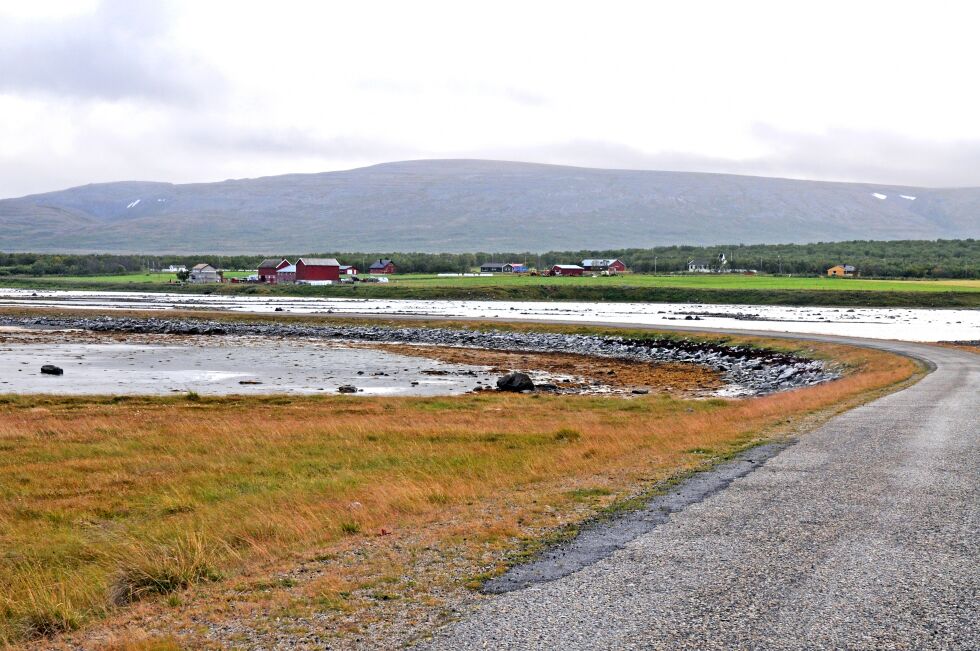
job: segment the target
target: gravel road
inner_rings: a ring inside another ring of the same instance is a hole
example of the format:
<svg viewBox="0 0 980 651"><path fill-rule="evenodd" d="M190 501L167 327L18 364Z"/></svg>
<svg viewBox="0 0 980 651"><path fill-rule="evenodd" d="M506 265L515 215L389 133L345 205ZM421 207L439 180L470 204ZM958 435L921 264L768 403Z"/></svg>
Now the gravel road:
<svg viewBox="0 0 980 651"><path fill-rule="evenodd" d="M476 610L438 633L426 649L808 649L812 648L885 649L980 649L980 446L980 356L964 351L907 343L811 337L878 347L913 355L934 365L936 370L914 386L834 418L729 487L671 516L667 522L594 564L560 579L489 598Z"/></svg>

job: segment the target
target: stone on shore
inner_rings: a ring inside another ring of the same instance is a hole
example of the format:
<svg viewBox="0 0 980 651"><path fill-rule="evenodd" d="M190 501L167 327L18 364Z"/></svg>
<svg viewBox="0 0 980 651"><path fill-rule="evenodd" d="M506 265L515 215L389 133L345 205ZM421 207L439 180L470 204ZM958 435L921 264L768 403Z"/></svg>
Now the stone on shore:
<svg viewBox="0 0 980 651"><path fill-rule="evenodd" d="M533 391L535 387L534 383L527 374L516 372L505 375L497 380L497 389L503 391L516 392L529 391Z"/></svg>

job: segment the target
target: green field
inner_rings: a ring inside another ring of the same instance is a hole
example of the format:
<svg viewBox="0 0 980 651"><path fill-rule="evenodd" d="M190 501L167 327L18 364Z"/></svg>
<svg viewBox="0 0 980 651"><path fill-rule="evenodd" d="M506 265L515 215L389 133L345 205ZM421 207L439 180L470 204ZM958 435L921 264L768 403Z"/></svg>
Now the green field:
<svg viewBox="0 0 980 651"><path fill-rule="evenodd" d="M121 291L130 290L213 294L436 300L498 300L699 303L885 307L962 308L980 308L980 280L923 280L853 279L730 274L674 275L630 274L614 277L537 277L500 274L490 277L447 277L419 274L392 275L388 283L355 283L326 286L270 285L235 283L200 285L178 284L172 274L141 274L96 276L0 276L0 286L48 290L69 289L103 291ZM255 272L226 272L226 278L243 277Z"/></svg>
<svg viewBox="0 0 980 651"><path fill-rule="evenodd" d="M36 277L35 280L52 281L63 281L67 284L102 283L163 285L177 282L176 274L171 273L132 273L128 274L99 275L89 276L44 276ZM243 278L255 273L254 271L224 271L224 277L228 279L233 278Z"/></svg>
<svg viewBox="0 0 980 651"><path fill-rule="evenodd" d="M408 275L391 277L392 283L416 286L447 287L533 286L538 285L605 287L657 287L703 289L776 290L880 291L919 292L980 291L980 280L887 280L816 277L800 277L728 274L682 274L674 275L628 274L612 277L537 277L506 274L498 274L491 277L442 277L434 275Z"/></svg>

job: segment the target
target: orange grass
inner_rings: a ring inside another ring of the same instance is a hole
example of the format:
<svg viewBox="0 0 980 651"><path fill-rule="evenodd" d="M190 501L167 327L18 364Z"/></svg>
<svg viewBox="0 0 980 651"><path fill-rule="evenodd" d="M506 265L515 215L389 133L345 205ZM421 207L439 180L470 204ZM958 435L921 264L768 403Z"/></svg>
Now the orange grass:
<svg viewBox="0 0 980 651"><path fill-rule="evenodd" d="M839 410L910 377L918 367L908 359L878 352L831 345L807 344L816 353L839 360L852 372L830 384L748 400L683 400L653 395L631 400L595 397L500 395L393 399L358 397L221 399L0 397L0 645L68 632L119 611L119 605L150 597L138 612L151 619L168 608L162 595L186 593L183 609L218 617L235 613L235 605L218 606L205 596L263 571L314 555L321 560L316 579L302 589L310 608L333 612L343 619L335 634L369 625L367 602L402 608L384 588L394 555L405 565L391 582L415 571L395 541L411 539L453 571L446 581L458 587L481 571L500 571L503 554L561 524L584 519L608 503L784 430L808 415ZM362 565L331 561L359 549ZM336 586L357 583L361 598ZM421 604L432 596L412 587ZM453 549L452 560L440 552Z"/></svg>

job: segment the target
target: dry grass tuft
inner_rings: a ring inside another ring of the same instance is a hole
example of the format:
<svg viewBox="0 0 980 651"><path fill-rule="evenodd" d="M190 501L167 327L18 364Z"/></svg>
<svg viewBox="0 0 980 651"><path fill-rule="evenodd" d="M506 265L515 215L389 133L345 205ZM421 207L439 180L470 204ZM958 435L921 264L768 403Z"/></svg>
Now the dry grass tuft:
<svg viewBox="0 0 980 651"><path fill-rule="evenodd" d="M566 427L562 427L556 431L553 437L556 441L567 441L572 442L580 440L582 436L580 432L574 429Z"/></svg>
<svg viewBox="0 0 980 651"><path fill-rule="evenodd" d="M0 629L0 644L10 644L17 640L34 640L73 631L80 627L85 618L84 613L75 606L74 599L79 596L76 588L62 581L47 581L47 574L34 564L19 567L15 583L6 585L4 593L0 594L0 614L12 625Z"/></svg>
<svg viewBox="0 0 980 651"><path fill-rule="evenodd" d="M111 604L119 606L138 601L148 596L168 594L202 581L218 581L222 576L218 568L227 555L227 547L218 551L214 545L208 544L201 533L189 533L170 544L134 539L112 552L112 562L117 568L109 587L109 600Z"/></svg>

